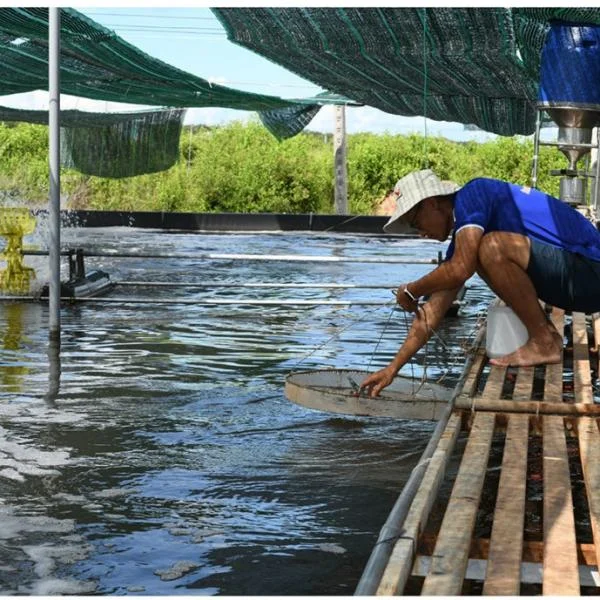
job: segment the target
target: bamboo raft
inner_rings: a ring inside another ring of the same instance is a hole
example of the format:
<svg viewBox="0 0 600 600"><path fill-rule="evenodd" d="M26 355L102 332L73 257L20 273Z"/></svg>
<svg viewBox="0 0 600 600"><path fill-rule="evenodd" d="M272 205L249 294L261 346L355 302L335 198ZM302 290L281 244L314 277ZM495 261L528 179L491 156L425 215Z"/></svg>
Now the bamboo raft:
<svg viewBox="0 0 600 600"><path fill-rule="evenodd" d="M560 364L508 369L489 365L483 346L478 346L454 402L429 455L416 466L424 472L404 511L395 508L386 522L355 594L359 595L450 595L473 594L498 595L574 595L599 593L598 554L600 547L600 434L598 426L599 406L593 403L592 373L597 378L600 335L600 312L591 316L576 312L569 316L554 308L551 317L558 330L565 333L566 344Z"/></svg>

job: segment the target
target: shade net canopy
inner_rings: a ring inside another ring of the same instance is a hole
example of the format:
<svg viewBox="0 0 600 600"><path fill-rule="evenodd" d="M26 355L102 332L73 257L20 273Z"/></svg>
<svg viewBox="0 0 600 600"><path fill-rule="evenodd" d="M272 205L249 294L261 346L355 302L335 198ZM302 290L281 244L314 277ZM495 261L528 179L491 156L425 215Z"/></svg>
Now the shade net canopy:
<svg viewBox="0 0 600 600"><path fill-rule="evenodd" d="M146 54L119 37L112 31L86 17L73 9L63 8L61 12L61 46L60 69L61 92L91 99L157 106L186 107L203 107L216 106L259 111L293 106L297 104L315 104L315 99L286 100L272 96L244 92L214 83L176 68ZM0 8L0 15L0 96L48 88L48 8Z"/></svg>
<svg viewBox="0 0 600 600"><path fill-rule="evenodd" d="M61 12L60 69L61 92L85 98L162 107L152 112L112 114L71 111L62 111L63 130L61 153L65 164L88 174L109 177L122 177L154 172L170 167L177 159L182 121L185 107L221 107L257 111L266 127L279 139L290 137L303 129L323 104L349 102L338 96L325 93L313 98L286 100L278 97L245 92L216 84L176 68L144 53L109 30L73 9L63 8ZM48 8L5 8L0 8L0 95L6 95L48 89ZM47 112L0 108L0 120L47 123Z"/></svg>
<svg viewBox="0 0 600 600"><path fill-rule="evenodd" d="M389 113L410 116L424 115L432 119L461 122L501 135L530 134L534 132L542 50L551 21L558 20L581 24L600 24L600 8L264 8L212 8L225 28L230 40L263 56L332 92Z"/></svg>

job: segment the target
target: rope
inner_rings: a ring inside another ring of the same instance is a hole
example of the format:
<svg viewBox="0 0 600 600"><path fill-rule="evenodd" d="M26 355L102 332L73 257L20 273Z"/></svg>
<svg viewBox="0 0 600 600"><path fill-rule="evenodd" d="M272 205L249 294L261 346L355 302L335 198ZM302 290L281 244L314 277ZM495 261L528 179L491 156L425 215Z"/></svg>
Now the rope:
<svg viewBox="0 0 600 600"><path fill-rule="evenodd" d="M298 366L311 356L317 352L322 349L328 344L339 337L342 333L351 327L358 323L362 321L373 312L382 307L378 305L378 307L366 310L361 317L353 321L346 326L340 329L324 342L316 347L298 361L294 366L291 372L292 373L296 370ZM389 302L381 306L387 306L390 304Z"/></svg>
<svg viewBox="0 0 600 600"><path fill-rule="evenodd" d="M368 363L367 368L367 372L369 371L373 358L376 353L380 343L390 322L395 310L395 306L393 306L379 338L375 346Z"/></svg>

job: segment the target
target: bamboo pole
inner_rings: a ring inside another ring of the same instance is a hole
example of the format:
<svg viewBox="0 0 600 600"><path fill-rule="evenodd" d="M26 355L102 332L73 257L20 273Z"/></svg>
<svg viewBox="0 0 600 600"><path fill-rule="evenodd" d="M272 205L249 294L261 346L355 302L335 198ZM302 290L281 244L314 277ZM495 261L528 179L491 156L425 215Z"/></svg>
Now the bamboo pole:
<svg viewBox="0 0 600 600"><path fill-rule="evenodd" d="M455 408L465 410L471 410L476 412L523 413L527 413L537 415L550 415L569 416L573 417L580 416L600 416L600 405L593 404L577 403L572 404L559 402L558 403L539 401L523 401L501 400L482 398L472 398L464 396L460 396L456 399Z"/></svg>

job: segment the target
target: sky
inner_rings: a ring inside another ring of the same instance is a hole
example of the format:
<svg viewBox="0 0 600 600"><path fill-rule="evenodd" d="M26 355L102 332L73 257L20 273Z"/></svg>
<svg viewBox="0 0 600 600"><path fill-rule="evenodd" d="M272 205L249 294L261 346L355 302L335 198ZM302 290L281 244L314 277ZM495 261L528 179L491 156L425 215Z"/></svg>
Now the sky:
<svg viewBox="0 0 600 600"><path fill-rule="evenodd" d="M134 4L130 6L105 6L101 8L75 4L71 5L93 20L116 32L119 36L148 54L183 70L208 80L236 89L288 98L313 96L323 90L311 82L307 81L266 59L229 41L219 21L208 7L180 7L168 8ZM480 131L465 131L463 124L436 121L419 117L404 117L387 113L371 107L346 107L346 127L348 133L364 132L404 134L419 133L434 136L440 135L457 141L470 140L483 141L495 138L493 134ZM255 117L255 113L230 109L209 107L188 109L185 124L219 125L235 120L247 120ZM141 108L135 105L95 101L62 95L60 108L96 111L114 111ZM47 109L47 92L38 91L28 94L5 96L0 99L0 104L18 108ZM322 108L306 129L331 134L334 124L333 107L327 106Z"/></svg>

